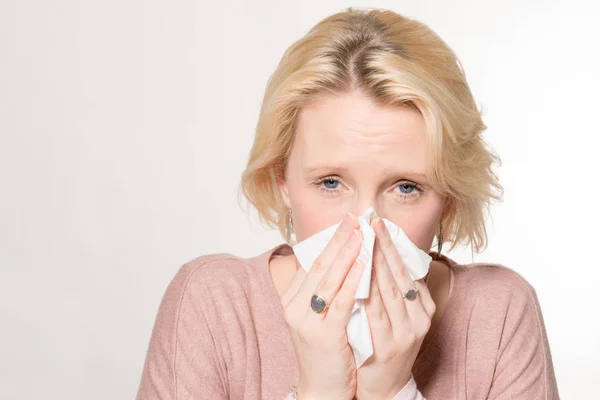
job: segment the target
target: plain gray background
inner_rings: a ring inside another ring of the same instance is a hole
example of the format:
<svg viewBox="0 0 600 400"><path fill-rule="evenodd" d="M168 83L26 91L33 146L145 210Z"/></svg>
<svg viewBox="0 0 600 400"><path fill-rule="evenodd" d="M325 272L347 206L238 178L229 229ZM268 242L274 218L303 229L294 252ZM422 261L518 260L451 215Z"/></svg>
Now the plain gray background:
<svg viewBox="0 0 600 400"><path fill-rule="evenodd" d="M598 104L600 60L598 54L598 7L592 1L361 1L224 1L220 2L132 0L80 1L0 0L0 399L131 399L135 396L157 308L168 284L183 263L203 254L223 252L252 257L283 241L277 232L260 227L253 212L248 218L237 202L237 188L251 143L266 82L286 48L321 19L350 5L388 8L423 21L441 35L458 54L489 128L484 135L504 161L498 172L505 189L504 202L494 206L489 224L490 246L472 259L470 248L448 254L459 262L483 261L501 263L521 273L536 289L543 310L561 395L566 399L591 398L600 372L600 324L597 318L599 213L598 208Z"/></svg>

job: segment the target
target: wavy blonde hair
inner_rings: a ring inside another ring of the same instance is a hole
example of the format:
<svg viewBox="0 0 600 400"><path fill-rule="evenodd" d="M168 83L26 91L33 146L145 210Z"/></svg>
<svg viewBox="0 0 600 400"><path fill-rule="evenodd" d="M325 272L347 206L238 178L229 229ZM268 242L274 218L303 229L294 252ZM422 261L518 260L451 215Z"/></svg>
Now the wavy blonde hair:
<svg viewBox="0 0 600 400"><path fill-rule="evenodd" d="M294 139L294 134L300 109L318 96L340 94L358 90L372 98L377 104L413 107L424 117L427 134L427 149L430 156L427 177L433 189L451 199L451 207L442 220L444 242L451 242L450 251L459 243L469 244L479 252L487 246L486 217L492 199L502 200L503 189L492 169L494 163L501 165L501 159L483 142L482 133L486 128L469 87L461 63L450 47L425 24L387 10L349 7L343 11L332 15L319 22L304 36L287 49L267 85L256 130L256 135L240 185L241 192L257 210L261 221L285 235L288 213L276 183L284 180L287 161Z"/></svg>

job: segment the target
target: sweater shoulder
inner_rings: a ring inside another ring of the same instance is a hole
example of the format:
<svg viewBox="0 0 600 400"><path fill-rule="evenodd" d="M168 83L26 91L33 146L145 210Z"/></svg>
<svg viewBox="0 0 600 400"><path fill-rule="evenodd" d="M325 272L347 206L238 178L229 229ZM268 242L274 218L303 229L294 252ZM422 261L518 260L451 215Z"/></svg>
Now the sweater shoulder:
<svg viewBox="0 0 600 400"><path fill-rule="evenodd" d="M503 264L479 262L477 263L455 265L454 270L456 275L463 283L463 287L466 292L479 297L495 298L499 300L510 301L520 300L526 302L536 296L535 289L531 283L520 273L514 269Z"/></svg>
<svg viewBox="0 0 600 400"><path fill-rule="evenodd" d="M226 299L219 299L220 295L225 295L229 298L241 296L246 297L250 296L252 286L260 285L262 281L257 279L258 257L252 258L247 258L228 253L213 253L199 256L182 264L168 286L165 295L173 299L177 298L179 304L186 299L196 304L216 301L220 303Z"/></svg>
<svg viewBox="0 0 600 400"><path fill-rule="evenodd" d="M514 335L527 335L538 338L544 337L543 318L537 294L531 283L521 274L506 265L495 263L474 263L454 266L457 297L454 302L453 311L458 320L465 324L465 331L479 349L480 359L485 353L491 357L495 357L501 346L506 344ZM533 346L540 345L532 340L529 344Z"/></svg>
<svg viewBox="0 0 600 400"><path fill-rule="evenodd" d="M538 297L535 288L522 274L504 264L479 262L468 264L458 264L453 267L455 274L455 289L454 312L464 315L469 321L469 326L473 327L481 325L489 329L496 324L500 330L506 319L513 319L518 320L526 318L535 320L540 318L541 310Z"/></svg>

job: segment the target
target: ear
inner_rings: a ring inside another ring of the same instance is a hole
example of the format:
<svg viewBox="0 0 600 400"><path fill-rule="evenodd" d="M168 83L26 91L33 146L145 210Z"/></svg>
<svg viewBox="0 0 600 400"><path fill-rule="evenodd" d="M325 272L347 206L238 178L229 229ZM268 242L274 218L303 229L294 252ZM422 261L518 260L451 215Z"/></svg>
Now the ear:
<svg viewBox="0 0 600 400"><path fill-rule="evenodd" d="M289 196L288 191L287 184L285 180L278 180L277 183L281 196L285 204L288 209L291 208Z"/></svg>

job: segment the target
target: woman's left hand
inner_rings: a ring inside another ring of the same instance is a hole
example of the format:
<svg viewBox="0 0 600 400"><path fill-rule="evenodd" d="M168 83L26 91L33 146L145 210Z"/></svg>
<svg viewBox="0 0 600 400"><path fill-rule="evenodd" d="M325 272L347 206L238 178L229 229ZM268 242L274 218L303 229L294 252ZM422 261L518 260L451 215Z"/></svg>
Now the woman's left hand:
<svg viewBox="0 0 600 400"><path fill-rule="evenodd" d="M374 352L357 371L357 387L356 400L372 399L391 400L410 380L413 365L425 336L429 330L436 306L423 279L413 282L381 218L372 218L371 224L376 234L370 292L370 296L365 302L373 343ZM402 297L404 290L419 288L416 297L413 301Z"/></svg>

